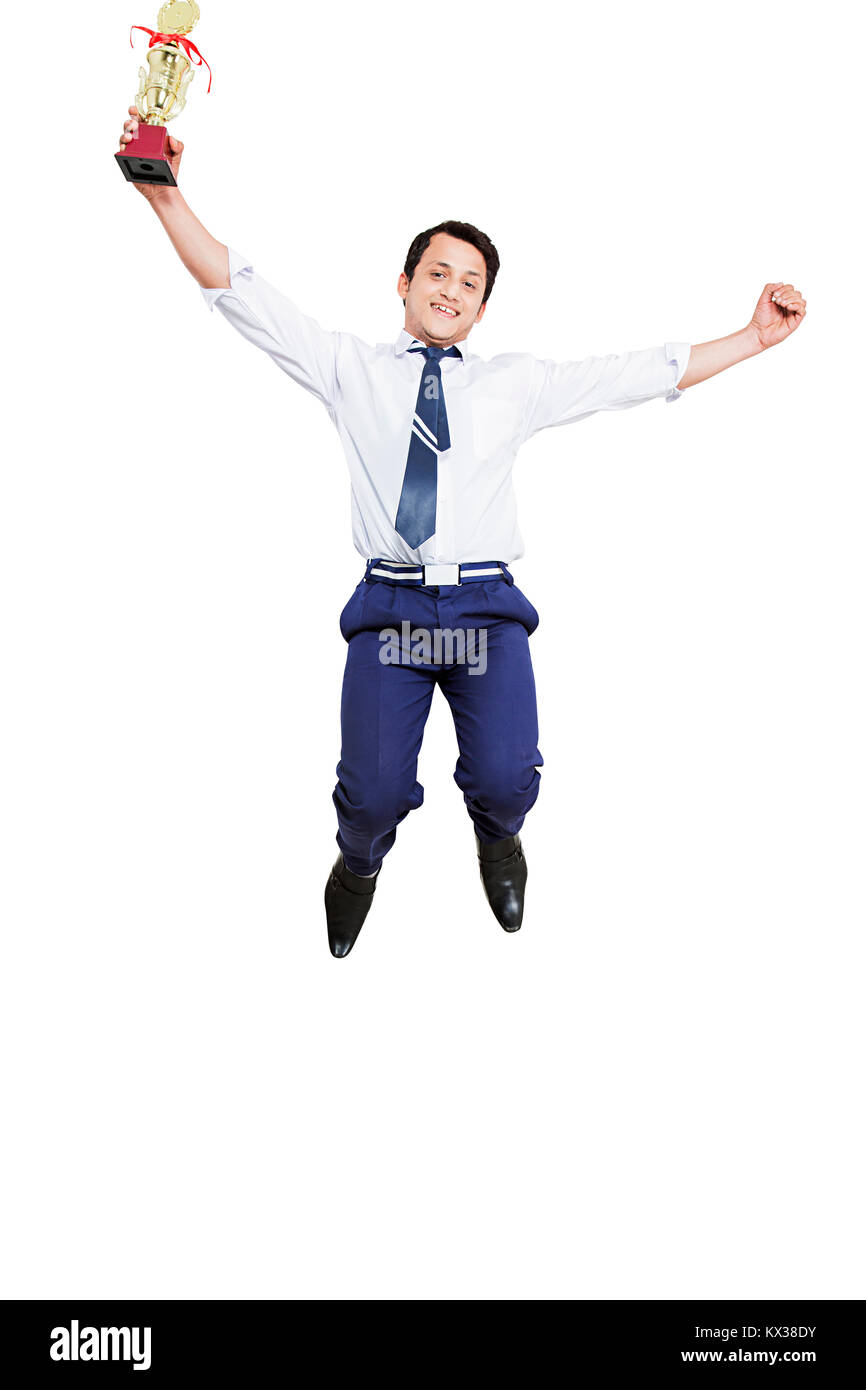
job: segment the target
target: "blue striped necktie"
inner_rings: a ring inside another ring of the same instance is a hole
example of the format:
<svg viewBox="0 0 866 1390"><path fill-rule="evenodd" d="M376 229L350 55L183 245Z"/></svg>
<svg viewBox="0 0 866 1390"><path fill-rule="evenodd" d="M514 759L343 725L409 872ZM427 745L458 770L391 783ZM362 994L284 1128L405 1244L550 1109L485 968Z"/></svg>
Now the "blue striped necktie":
<svg viewBox="0 0 866 1390"><path fill-rule="evenodd" d="M409 349L413 353L423 353L426 359L420 382L401 494L394 528L413 550L436 533L437 463L439 453L449 449L451 444L439 364L443 356L463 356L456 345L446 349L420 344Z"/></svg>

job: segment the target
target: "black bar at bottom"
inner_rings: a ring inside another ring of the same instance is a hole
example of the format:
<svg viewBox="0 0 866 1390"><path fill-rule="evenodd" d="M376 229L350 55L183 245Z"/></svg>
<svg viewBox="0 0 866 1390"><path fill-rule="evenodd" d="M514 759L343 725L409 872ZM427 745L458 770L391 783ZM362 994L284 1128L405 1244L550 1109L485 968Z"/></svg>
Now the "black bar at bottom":
<svg viewBox="0 0 866 1390"><path fill-rule="evenodd" d="M466 1313L437 1317L426 1300L407 1300L397 1314L388 1300L341 1301L326 1308L321 1300L68 1301L10 1301L0 1304L0 1330L4 1369L17 1364L18 1385L62 1384L70 1378L133 1377L132 1384L165 1383L191 1376L197 1386L219 1378L240 1385L259 1385L263 1376L283 1378L300 1370L309 1357L328 1379L338 1372L406 1377L481 1373L488 1376L501 1359L516 1372L518 1357L529 1356L534 1378L560 1377L553 1367L564 1359L570 1377L592 1368L596 1374L700 1375L705 1367L770 1369L809 1377L859 1376L863 1341L863 1300L719 1301L559 1301L533 1307L530 1316L499 1311L506 1301L467 1301ZM324 1341L319 1318L328 1322Z"/></svg>

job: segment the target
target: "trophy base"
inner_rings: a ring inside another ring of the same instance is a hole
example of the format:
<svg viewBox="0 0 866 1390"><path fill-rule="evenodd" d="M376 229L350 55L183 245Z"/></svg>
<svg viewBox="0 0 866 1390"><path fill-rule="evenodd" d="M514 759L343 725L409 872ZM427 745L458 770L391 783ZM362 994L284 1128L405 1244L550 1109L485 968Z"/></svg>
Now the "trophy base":
<svg viewBox="0 0 866 1390"><path fill-rule="evenodd" d="M164 125L154 125L140 122L136 136L121 150L116 153L115 157L127 181L142 184L156 184L178 186L168 160L168 131Z"/></svg>

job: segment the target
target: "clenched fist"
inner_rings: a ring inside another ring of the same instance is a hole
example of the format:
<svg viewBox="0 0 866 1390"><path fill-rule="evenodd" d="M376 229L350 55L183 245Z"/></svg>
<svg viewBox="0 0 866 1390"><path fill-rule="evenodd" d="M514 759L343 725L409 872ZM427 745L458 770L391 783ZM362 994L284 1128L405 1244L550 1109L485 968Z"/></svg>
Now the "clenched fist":
<svg viewBox="0 0 866 1390"><path fill-rule="evenodd" d="M750 326L756 331L761 347L766 348L777 344L782 341L801 324L806 313L806 302L798 290L788 283L774 282L765 286L755 309Z"/></svg>

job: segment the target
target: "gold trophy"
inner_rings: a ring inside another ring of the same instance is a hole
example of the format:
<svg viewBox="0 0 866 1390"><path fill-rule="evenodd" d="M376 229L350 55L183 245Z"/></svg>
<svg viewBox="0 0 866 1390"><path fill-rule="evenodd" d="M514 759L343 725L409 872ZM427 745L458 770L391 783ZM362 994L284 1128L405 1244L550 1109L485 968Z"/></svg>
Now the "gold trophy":
<svg viewBox="0 0 866 1390"><path fill-rule="evenodd" d="M197 0L167 0L159 10L157 31L138 25L130 26L130 43L133 47L132 28L151 35L147 55L148 67L139 68L139 86L135 101L141 120L134 138L114 155L126 179L135 183L177 185L169 161L167 122L180 114L185 105L187 89L194 76L194 64L208 66L210 92L210 68L192 41L187 36L201 16Z"/></svg>

